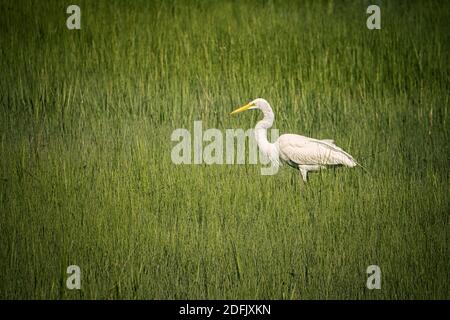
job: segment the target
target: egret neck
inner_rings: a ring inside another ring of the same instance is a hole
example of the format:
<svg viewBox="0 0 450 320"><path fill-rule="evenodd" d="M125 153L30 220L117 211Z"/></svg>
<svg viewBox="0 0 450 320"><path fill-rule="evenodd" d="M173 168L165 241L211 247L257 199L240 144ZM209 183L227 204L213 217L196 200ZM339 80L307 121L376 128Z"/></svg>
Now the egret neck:
<svg viewBox="0 0 450 320"><path fill-rule="evenodd" d="M273 124L274 120L274 114L270 106L267 102L262 102L264 103L260 103L259 108L264 114L264 118L256 124L255 129L255 138L259 148L263 154L267 156L270 160L278 162L278 150L275 144L270 143L267 138L267 130L271 128Z"/></svg>

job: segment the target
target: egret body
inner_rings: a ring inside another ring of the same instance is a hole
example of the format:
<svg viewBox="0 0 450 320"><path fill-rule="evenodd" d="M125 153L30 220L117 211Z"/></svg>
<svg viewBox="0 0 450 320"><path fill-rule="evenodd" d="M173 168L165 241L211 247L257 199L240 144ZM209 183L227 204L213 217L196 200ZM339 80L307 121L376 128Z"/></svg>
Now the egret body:
<svg viewBox="0 0 450 320"><path fill-rule="evenodd" d="M235 110L230 114L236 114L247 110L258 109L263 112L264 118L255 125L255 136L258 146L262 153L268 157L272 162L278 165L281 162L285 163L294 168L299 170L304 181L306 182L308 178L308 172L321 170L331 166L339 166L354 167L359 165L352 156L336 145L333 140L327 139L321 140L295 134L284 134L279 137L275 143L270 143L267 138L267 130L272 127L274 120L274 113L269 103L264 99L259 98L252 101L246 105Z"/></svg>

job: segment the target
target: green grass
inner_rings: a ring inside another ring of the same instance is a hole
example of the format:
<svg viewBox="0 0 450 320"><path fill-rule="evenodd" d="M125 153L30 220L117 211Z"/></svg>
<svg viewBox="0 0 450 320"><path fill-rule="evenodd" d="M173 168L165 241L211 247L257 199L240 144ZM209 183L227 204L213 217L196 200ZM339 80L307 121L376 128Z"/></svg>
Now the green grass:
<svg viewBox="0 0 450 320"><path fill-rule="evenodd" d="M446 1L381 1L382 30L369 31L366 27L368 1L189 1L165 2L135 1L76 1L82 12L81 31L66 29L65 1L19 1L1 1L0 38L0 299L176 299L180 298L261 299L449 299L449 139L450 37L448 31L450 7ZM258 96L272 103L280 133L298 133L319 138L332 138L366 167L370 175L359 169L330 170L312 176L306 187L295 170L284 166L276 176L260 176L260 165L174 165L171 161L171 132L178 127L192 129L194 120L203 120L203 128L252 128L261 115L254 112L231 118L228 112ZM65 286L67 265L78 264L82 271L81 290L69 291ZM368 290L366 268L375 263L382 271L382 290Z"/></svg>

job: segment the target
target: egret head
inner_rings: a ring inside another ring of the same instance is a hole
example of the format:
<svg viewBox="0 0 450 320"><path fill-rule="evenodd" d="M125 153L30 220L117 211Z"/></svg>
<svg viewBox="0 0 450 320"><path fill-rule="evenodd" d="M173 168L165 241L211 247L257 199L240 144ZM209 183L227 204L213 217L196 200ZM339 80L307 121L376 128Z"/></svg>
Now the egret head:
<svg viewBox="0 0 450 320"><path fill-rule="evenodd" d="M261 111L265 112L269 110L271 111L271 109L269 104L266 100L261 98L257 98L249 103L237 109L230 113L230 115L236 114L247 110L258 109L263 110Z"/></svg>

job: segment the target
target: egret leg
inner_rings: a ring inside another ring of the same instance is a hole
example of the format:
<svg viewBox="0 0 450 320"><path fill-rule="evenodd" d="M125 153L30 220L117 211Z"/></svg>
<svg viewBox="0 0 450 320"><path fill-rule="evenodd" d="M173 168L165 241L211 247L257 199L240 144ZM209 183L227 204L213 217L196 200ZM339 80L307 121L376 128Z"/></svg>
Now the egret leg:
<svg viewBox="0 0 450 320"><path fill-rule="evenodd" d="M301 174L302 178L304 182L307 182L308 178L308 171L300 167L299 166L299 170Z"/></svg>

